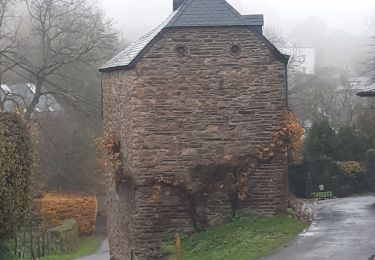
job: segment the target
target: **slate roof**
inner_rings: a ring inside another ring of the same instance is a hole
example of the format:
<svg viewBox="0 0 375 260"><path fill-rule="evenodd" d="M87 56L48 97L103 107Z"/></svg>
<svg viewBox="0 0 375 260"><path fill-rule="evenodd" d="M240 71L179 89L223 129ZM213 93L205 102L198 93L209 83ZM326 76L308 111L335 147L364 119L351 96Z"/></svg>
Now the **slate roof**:
<svg viewBox="0 0 375 260"><path fill-rule="evenodd" d="M375 83L367 87L361 91L357 93L357 96L362 97L375 97Z"/></svg>
<svg viewBox="0 0 375 260"><path fill-rule="evenodd" d="M250 25L259 26L263 26L264 24L264 16L260 14L255 14L257 15L243 15L244 18L248 19L248 21L252 24Z"/></svg>
<svg viewBox="0 0 375 260"><path fill-rule="evenodd" d="M224 0L185 0L179 8L172 12L170 16L161 24L156 28L129 46L123 51L102 66L99 71L103 72L121 69L132 69L137 62L153 45L156 41L162 37L164 33L168 28L181 27L208 26L206 27L219 26L244 26L248 27L255 26L263 26L263 15L247 15L243 16ZM280 59L285 60L285 58L273 45L260 34L260 37L272 51L276 52L276 55L280 57Z"/></svg>
<svg viewBox="0 0 375 260"><path fill-rule="evenodd" d="M172 12L170 16L162 23L156 28L139 39L130 45L123 51L117 55L112 59L103 65L99 70L102 71L112 68L129 66L135 59L147 46L149 44L154 40L171 20L178 12L178 8L176 11Z"/></svg>
<svg viewBox="0 0 375 260"><path fill-rule="evenodd" d="M180 27L203 26L237 26L252 25L250 21L237 12L233 7L224 0L184 0L186 1L182 4L177 13L168 24L167 27Z"/></svg>

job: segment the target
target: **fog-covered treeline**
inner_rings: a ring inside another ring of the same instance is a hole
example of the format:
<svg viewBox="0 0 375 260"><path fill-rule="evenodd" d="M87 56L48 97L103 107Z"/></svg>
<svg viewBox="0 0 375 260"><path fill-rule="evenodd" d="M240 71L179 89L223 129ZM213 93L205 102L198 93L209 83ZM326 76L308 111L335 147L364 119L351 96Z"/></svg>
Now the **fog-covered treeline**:
<svg viewBox="0 0 375 260"><path fill-rule="evenodd" d="M333 128L348 126L357 126L362 124L363 114L371 114L372 100L357 97L356 93L364 89L375 87L374 75L375 39L375 24L369 26L367 35L354 35L343 30L334 30L322 19L318 17L307 17L300 23L295 25L293 29L287 31L282 28L265 28L265 34L277 47L291 55L288 72L289 90L289 106L298 116L302 123L309 127L312 123L327 119ZM310 63L314 63L314 73L303 73L300 62L305 62L305 59L311 59ZM306 57L306 48L314 52L313 56Z"/></svg>

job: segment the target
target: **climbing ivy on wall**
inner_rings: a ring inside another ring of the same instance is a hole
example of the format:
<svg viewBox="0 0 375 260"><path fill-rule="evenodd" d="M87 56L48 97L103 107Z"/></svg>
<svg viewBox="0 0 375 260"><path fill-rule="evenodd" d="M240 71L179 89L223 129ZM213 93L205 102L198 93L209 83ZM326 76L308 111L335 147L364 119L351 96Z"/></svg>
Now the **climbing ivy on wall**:
<svg viewBox="0 0 375 260"><path fill-rule="evenodd" d="M23 225L27 219L31 202L31 188L33 160L31 144L29 137L28 129L24 121L18 115L9 113L0 113L0 242L5 239L13 238L18 228Z"/></svg>

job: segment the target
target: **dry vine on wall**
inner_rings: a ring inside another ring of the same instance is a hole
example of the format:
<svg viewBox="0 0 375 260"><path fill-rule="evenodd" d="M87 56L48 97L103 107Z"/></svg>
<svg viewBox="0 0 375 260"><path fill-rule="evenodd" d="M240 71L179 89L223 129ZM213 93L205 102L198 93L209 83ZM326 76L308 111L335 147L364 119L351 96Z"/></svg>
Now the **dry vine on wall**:
<svg viewBox="0 0 375 260"><path fill-rule="evenodd" d="M183 201L187 202L189 214L193 225L196 230L201 230L197 220L197 205L204 198L216 191L220 191L228 195L228 199L232 208L232 216L236 217L239 201L245 200L249 194L249 184L250 178L260 166L273 160L277 154L287 157L289 151L293 156L293 158L298 159L300 155L304 132L303 128L298 122L297 118L291 113L287 113L283 122L276 128L272 134L272 142L267 146L257 146L254 152L242 156L226 155L221 163L212 165L198 166L191 170L188 175L165 176L159 176L154 179L153 190L151 202L160 202L164 188L172 188L177 191Z"/></svg>
<svg viewBox="0 0 375 260"><path fill-rule="evenodd" d="M123 169L121 147L120 140L114 132L110 131L105 131L102 137L101 137L96 140L97 150L97 156L99 161L101 165L105 171L105 175L109 181L115 181L117 190L127 181L127 177L124 173Z"/></svg>
<svg viewBox="0 0 375 260"><path fill-rule="evenodd" d="M303 128L292 113L287 113L284 120L274 130L272 134L272 140L270 144L266 146L257 146L251 153L244 155L226 155L221 162L216 164L196 166L186 175L157 176L152 182L152 195L150 199L155 205L162 200L162 194L171 194L163 189L171 189L175 190L187 205L187 211L196 230L200 230L202 224L204 228L207 223L201 219L198 220L197 208L198 204L203 202L208 195L219 191L227 195L230 204L232 209L232 217L236 216L239 203L247 198L250 192L249 187L250 178L262 164L270 163L277 155L288 157L289 152L295 160L300 157L300 151L302 144L304 132ZM117 190L129 181L130 177L125 174L122 163L123 159L120 141L114 132L109 131L105 131L102 137L96 140L98 158L104 169L109 180L115 181Z"/></svg>

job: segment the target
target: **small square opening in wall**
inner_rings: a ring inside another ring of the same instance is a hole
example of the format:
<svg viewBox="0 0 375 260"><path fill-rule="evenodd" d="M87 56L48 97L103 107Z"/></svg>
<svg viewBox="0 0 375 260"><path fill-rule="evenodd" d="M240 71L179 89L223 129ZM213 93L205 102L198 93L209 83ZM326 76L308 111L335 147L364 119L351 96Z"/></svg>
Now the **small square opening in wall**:
<svg viewBox="0 0 375 260"><path fill-rule="evenodd" d="M229 51L230 55L236 57L240 55L241 53L241 46L238 44L234 43L233 45L232 43L229 49Z"/></svg>
<svg viewBox="0 0 375 260"><path fill-rule="evenodd" d="M179 45L175 46L174 50L175 54L179 57L186 57L187 55L188 50L186 46L182 44L177 44Z"/></svg>

